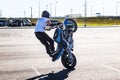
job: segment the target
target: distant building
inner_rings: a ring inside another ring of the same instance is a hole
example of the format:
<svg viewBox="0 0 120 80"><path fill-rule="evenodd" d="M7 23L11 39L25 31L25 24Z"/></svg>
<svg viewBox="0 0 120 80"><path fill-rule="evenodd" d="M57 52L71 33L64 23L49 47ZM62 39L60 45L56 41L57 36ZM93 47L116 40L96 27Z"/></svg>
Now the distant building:
<svg viewBox="0 0 120 80"><path fill-rule="evenodd" d="M80 18L81 16L81 14L68 14L70 15L66 15L66 17L75 18Z"/></svg>
<svg viewBox="0 0 120 80"><path fill-rule="evenodd" d="M99 17L101 16L101 13L96 13L96 16Z"/></svg>

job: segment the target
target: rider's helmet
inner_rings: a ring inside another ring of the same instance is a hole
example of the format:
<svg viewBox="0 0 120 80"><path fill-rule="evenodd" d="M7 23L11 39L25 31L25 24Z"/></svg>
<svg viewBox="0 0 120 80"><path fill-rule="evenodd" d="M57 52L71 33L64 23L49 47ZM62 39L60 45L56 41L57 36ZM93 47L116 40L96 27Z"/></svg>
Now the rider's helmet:
<svg viewBox="0 0 120 80"><path fill-rule="evenodd" d="M74 29L74 23L71 21L65 20L64 23L65 29L69 31L70 32L72 32Z"/></svg>
<svg viewBox="0 0 120 80"><path fill-rule="evenodd" d="M50 13L47 11L43 11L42 13L42 17L50 18Z"/></svg>

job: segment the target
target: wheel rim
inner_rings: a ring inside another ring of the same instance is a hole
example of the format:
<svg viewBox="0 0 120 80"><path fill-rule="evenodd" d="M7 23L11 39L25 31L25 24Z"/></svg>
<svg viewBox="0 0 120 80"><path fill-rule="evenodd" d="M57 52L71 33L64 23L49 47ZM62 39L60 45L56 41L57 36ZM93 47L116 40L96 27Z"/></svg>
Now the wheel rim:
<svg viewBox="0 0 120 80"><path fill-rule="evenodd" d="M72 66L74 63L74 59L72 55L72 58L69 58L68 54L66 57L66 63L70 66Z"/></svg>

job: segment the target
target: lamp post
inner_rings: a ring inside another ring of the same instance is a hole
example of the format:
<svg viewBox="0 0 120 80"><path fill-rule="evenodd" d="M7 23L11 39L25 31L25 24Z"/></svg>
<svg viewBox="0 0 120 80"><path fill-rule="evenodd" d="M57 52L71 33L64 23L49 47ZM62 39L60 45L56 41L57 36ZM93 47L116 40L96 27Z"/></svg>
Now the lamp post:
<svg viewBox="0 0 120 80"><path fill-rule="evenodd" d="M74 9L71 9L70 18L72 18L73 10Z"/></svg>
<svg viewBox="0 0 120 80"><path fill-rule="evenodd" d="M91 4L91 18L92 16L92 12L93 6Z"/></svg>
<svg viewBox="0 0 120 80"><path fill-rule="evenodd" d="M56 10L57 0L55 3L55 18L56 16Z"/></svg>
<svg viewBox="0 0 120 80"><path fill-rule="evenodd" d="M116 16L118 16L118 8L119 0L116 5Z"/></svg>
<svg viewBox="0 0 120 80"><path fill-rule="evenodd" d="M118 8L119 0L116 5L116 26L118 22L117 21L118 12Z"/></svg>
<svg viewBox="0 0 120 80"><path fill-rule="evenodd" d="M48 12L48 5L46 5L46 9Z"/></svg>
<svg viewBox="0 0 120 80"><path fill-rule="evenodd" d="M52 18L52 3L50 3L50 12Z"/></svg>
<svg viewBox="0 0 120 80"><path fill-rule="evenodd" d="M40 0L39 1L39 5L38 9L39 13L39 19L40 17Z"/></svg>
<svg viewBox="0 0 120 80"><path fill-rule="evenodd" d="M84 27L87 27L86 21L88 20L86 20L87 14L87 4L86 0L85 1L85 6L84 4L85 8L85 16L84 23Z"/></svg>
<svg viewBox="0 0 120 80"><path fill-rule="evenodd" d="M104 6L103 8L103 17L104 15Z"/></svg>
<svg viewBox="0 0 120 80"><path fill-rule="evenodd" d="M32 17L32 7L30 7L31 9L31 19Z"/></svg>
<svg viewBox="0 0 120 80"><path fill-rule="evenodd" d="M26 17L26 11L24 9L24 17Z"/></svg>
<svg viewBox="0 0 120 80"><path fill-rule="evenodd" d="M0 17L2 17L2 10L0 10Z"/></svg>

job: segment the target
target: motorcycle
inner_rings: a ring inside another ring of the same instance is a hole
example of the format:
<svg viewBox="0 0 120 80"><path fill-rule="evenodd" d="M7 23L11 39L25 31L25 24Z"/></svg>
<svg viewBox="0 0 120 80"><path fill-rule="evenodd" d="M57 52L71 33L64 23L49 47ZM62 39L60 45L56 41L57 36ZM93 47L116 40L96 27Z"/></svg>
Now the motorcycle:
<svg viewBox="0 0 120 80"><path fill-rule="evenodd" d="M65 18L64 23L55 24L57 25L57 27L54 34L53 38L56 43L57 43L57 48L56 49L58 56L52 61L55 61L59 59L61 56L61 61L64 67L68 69L73 69L76 65L77 61L75 55L73 53L74 42L73 37L73 33L77 31L77 26L76 22L72 19L68 18L70 19L66 19Z"/></svg>

